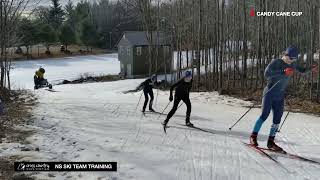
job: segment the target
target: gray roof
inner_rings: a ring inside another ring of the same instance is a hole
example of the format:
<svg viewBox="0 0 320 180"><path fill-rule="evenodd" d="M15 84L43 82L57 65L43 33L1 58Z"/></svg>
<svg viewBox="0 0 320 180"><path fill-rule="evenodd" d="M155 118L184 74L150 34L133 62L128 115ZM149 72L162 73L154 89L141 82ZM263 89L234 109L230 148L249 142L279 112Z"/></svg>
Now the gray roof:
<svg viewBox="0 0 320 180"><path fill-rule="evenodd" d="M149 43L147 36L147 32L145 31L125 31L119 42L117 46L123 42L127 42L132 45L139 46L146 45L150 45L151 43ZM152 45L169 45L170 43L169 39L165 35L163 32L159 32L155 31L153 33L152 31Z"/></svg>

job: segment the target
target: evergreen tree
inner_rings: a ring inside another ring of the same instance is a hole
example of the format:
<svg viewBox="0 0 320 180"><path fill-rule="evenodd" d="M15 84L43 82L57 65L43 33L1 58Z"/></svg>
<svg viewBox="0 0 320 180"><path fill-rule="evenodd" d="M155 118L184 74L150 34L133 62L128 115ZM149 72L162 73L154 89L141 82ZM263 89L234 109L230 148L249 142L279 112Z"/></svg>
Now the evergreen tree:
<svg viewBox="0 0 320 180"><path fill-rule="evenodd" d="M66 22L70 25L74 32L76 30L77 22L77 20L75 8L71 0L69 0L65 7L65 12Z"/></svg>
<svg viewBox="0 0 320 180"><path fill-rule="evenodd" d="M80 38L83 44L86 45L88 50L89 50L89 46L95 46L99 40L98 37L98 33L95 26L92 22L87 19L88 20L83 21L81 30L81 34Z"/></svg>
<svg viewBox="0 0 320 180"><path fill-rule="evenodd" d="M24 18L19 22L17 34L18 39L21 44L21 45L25 46L27 50L27 54L29 54L29 50L30 46L35 44L38 43L39 38L38 37L38 30L34 22L26 18Z"/></svg>
<svg viewBox="0 0 320 180"><path fill-rule="evenodd" d="M45 45L47 49L46 54L50 54L50 46L57 41L57 35L54 29L49 25L43 25L40 30L39 35L40 41L45 44Z"/></svg>
<svg viewBox="0 0 320 180"><path fill-rule="evenodd" d="M66 46L66 51L68 51L68 45L75 43L76 43L76 38L75 33L72 28L69 24L64 24L61 29L60 38L61 43Z"/></svg>
<svg viewBox="0 0 320 180"><path fill-rule="evenodd" d="M59 29L61 26L64 19L64 12L61 5L59 1L61 0L51 0L52 2L52 6L50 8L49 13L49 17L51 26L55 29Z"/></svg>

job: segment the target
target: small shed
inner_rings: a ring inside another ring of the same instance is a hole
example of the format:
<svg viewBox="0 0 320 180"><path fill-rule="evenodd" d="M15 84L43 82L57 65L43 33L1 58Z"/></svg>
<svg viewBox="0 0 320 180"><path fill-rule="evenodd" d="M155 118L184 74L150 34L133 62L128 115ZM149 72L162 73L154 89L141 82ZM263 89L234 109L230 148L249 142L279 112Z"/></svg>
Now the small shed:
<svg viewBox="0 0 320 180"><path fill-rule="evenodd" d="M172 65L172 56L173 58L170 42L165 34L161 32L155 32L149 33L153 35L147 36L147 31L127 31L123 33L121 39L117 42L118 52L118 58L120 62L121 73L125 78L129 78L144 77L149 75L149 69L150 65L149 60L149 47L152 46L151 71L154 74L161 74L170 72ZM149 42L147 37L151 37L152 40Z"/></svg>

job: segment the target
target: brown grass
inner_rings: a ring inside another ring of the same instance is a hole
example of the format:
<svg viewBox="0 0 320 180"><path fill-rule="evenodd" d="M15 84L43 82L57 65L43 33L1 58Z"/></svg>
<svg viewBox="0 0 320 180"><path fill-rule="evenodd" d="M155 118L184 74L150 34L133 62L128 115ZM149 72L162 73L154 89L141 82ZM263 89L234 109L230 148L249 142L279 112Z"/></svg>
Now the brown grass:
<svg viewBox="0 0 320 180"><path fill-rule="evenodd" d="M11 92L3 90L2 89L1 94L5 103L5 114L1 116L0 131L0 139L4 138L7 143L11 143L16 142L24 144L27 143L26 138L33 132L27 131L21 131L14 128L16 125L23 124L28 124L31 120L31 116L30 112L31 108L35 105L36 101L29 92L25 91L13 91ZM21 174L16 174L13 170L13 162L18 160L18 157L13 156L11 157L0 158L0 179L31 179ZM20 95L24 95L23 97Z"/></svg>
<svg viewBox="0 0 320 180"><path fill-rule="evenodd" d="M288 89L288 95L285 100L285 109L294 112L306 113L315 115L320 117L320 103L315 100L310 100L309 95L309 87L306 85L301 84L301 85L294 87L296 88L290 87ZM238 80L235 87L232 86L233 82L231 81L229 85L229 89L225 89L218 92L221 94L245 100L246 101L252 101L257 107L261 107L261 103L263 94L263 89L257 88L259 89L249 89L243 90L238 86L240 86ZM207 84L204 80L204 76L201 79L199 90L201 92L211 91L218 90L211 87L204 86ZM227 87L227 82L225 82L223 87ZM194 82L195 86L197 82L195 77ZM198 89L193 89L194 91L198 91ZM316 89L316 87L313 88Z"/></svg>
<svg viewBox="0 0 320 180"><path fill-rule="evenodd" d="M51 46L50 49L51 54L49 55L45 54L46 50L47 49L43 46L39 46L39 54L38 51L38 46L33 46L32 49L29 49L29 55L26 55L26 49L25 47L21 47L23 51L24 55L16 54L14 53L16 48L12 48L10 49L10 53L8 54L9 58L14 60L15 61L30 59L44 59L53 58L68 57L72 56L89 55L93 55L109 53L113 52L105 49L95 48L94 48L88 52L87 53L87 48L83 46L73 45L68 46L68 50L72 53L71 54L60 52L60 45L54 45L56 46ZM82 52L79 51L82 50Z"/></svg>
<svg viewBox="0 0 320 180"><path fill-rule="evenodd" d="M111 75L97 76L93 77L87 74L84 74L79 77L81 78L71 81L65 80L60 84L78 84L85 83L100 82L104 82L117 81L122 79L118 76L120 75Z"/></svg>
<svg viewBox="0 0 320 180"><path fill-rule="evenodd" d="M297 93L299 94L294 94L290 92L288 93L290 94L286 97L285 102L285 108L286 110L290 110L292 112L306 113L315 115L320 116L320 103L316 102L317 101L312 101L308 98L305 97L305 94ZM248 101L251 101L255 103L257 107L261 107L262 98L263 94L263 89L253 90L242 91L240 88L234 88L236 89L231 89L227 91L226 92L227 95L238 98Z"/></svg>

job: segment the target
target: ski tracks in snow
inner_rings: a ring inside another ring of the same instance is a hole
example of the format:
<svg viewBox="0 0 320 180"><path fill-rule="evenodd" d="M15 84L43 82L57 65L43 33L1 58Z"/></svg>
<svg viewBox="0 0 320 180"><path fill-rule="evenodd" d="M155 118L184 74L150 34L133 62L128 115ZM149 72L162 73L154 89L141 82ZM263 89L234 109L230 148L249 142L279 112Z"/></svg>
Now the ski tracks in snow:
<svg viewBox="0 0 320 180"><path fill-rule="evenodd" d="M44 99L40 99L39 105L34 112L34 116L39 119L35 122L38 140L33 142L41 147L48 146L41 151L43 158L47 155L49 161L54 159L68 161L80 160L87 161L94 159L107 161L112 160L119 162L119 171L114 174L103 173L96 176L100 177L122 179L156 179L207 180L216 179L231 180L269 179L273 180L298 179L316 179L319 175L319 166L281 157L277 157L289 170L299 172L292 175L282 171L271 161L242 145L239 140L247 140L247 135L251 128L251 123L245 121L238 127L238 131L234 133L227 131L227 125L232 123L233 116L243 112L243 108L237 108L228 104L239 100L217 97L208 98L204 96L215 96L209 93L205 93L200 96L194 96L193 109L190 120L197 126L211 130L213 134L204 132L199 130L178 125L167 129L167 134L163 133L161 122L166 117L150 113L143 115L139 110L142 104L135 110L139 94L115 94L113 90L123 90L119 88L111 87L112 91L108 89L108 85L125 87L128 81L122 82L115 82L104 85L103 83L94 85L98 92L91 89L91 85L82 85L86 87L82 89L80 85L77 91L62 88L61 93L44 92ZM288 142L298 138L297 144L303 144L303 139L315 146L320 143L320 139L316 127L310 129L306 123L297 132L291 131L296 124L289 123L285 125L289 131L287 136L280 135L282 144L286 142L288 151L294 153L303 151L303 147ZM169 125L185 121L185 107L183 106L170 121ZM162 97L160 92L157 106L160 110L166 106L167 97ZM91 179L90 178L84 174L82 179ZM304 138L304 134L310 134L309 138ZM256 111L252 111L253 116L257 116ZM305 153L309 153L311 149L305 149ZM293 121L298 122L292 114ZM312 156L320 155L315 152ZM83 99L78 99L79 95Z"/></svg>

